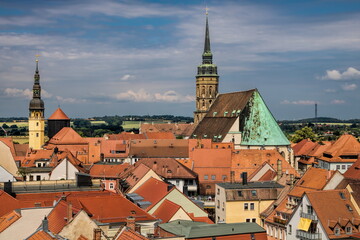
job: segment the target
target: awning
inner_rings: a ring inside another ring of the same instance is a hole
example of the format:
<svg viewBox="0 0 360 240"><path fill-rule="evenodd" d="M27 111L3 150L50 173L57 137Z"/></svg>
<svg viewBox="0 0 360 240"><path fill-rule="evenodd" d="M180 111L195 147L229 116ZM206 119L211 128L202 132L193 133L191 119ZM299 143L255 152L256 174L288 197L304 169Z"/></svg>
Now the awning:
<svg viewBox="0 0 360 240"><path fill-rule="evenodd" d="M300 221L298 227L299 230L308 231L311 223L313 221L310 219L304 218L300 218Z"/></svg>

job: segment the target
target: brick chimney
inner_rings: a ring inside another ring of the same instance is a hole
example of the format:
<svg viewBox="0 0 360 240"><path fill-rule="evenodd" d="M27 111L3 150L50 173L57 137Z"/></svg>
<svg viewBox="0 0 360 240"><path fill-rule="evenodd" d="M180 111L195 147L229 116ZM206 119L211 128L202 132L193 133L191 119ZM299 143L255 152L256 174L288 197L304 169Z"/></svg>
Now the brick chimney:
<svg viewBox="0 0 360 240"><path fill-rule="evenodd" d="M72 219L73 215L72 214L72 203L70 202L68 202L67 211L67 222L69 223Z"/></svg>
<svg viewBox="0 0 360 240"><path fill-rule="evenodd" d="M94 228L93 240L101 240L101 229L99 228Z"/></svg>
<svg viewBox="0 0 360 240"><path fill-rule="evenodd" d="M126 222L126 226L130 229L134 231L135 231L135 217L129 216L128 218L127 216Z"/></svg>

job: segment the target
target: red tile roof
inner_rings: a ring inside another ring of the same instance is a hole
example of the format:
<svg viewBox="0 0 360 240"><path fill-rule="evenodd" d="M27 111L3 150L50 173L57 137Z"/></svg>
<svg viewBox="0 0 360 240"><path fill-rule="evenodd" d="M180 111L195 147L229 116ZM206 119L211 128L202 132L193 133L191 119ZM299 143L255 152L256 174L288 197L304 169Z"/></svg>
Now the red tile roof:
<svg viewBox="0 0 360 240"><path fill-rule="evenodd" d="M63 112L61 108L57 108L53 114L47 119L52 120L70 120L67 115Z"/></svg>
<svg viewBox="0 0 360 240"><path fill-rule="evenodd" d="M359 153L358 160L354 163L353 163L349 169L343 174L345 178L357 180L360 180L360 155Z"/></svg>
<svg viewBox="0 0 360 240"><path fill-rule="evenodd" d="M188 158L189 154L188 143L188 139L159 139L155 140L149 139L142 140L132 140L130 143L130 150L129 155L136 157L149 158L149 157L168 158L166 157L173 158Z"/></svg>
<svg viewBox="0 0 360 240"><path fill-rule="evenodd" d="M346 190L329 190L325 191L320 191L306 192L306 196L307 196L315 212L319 219L327 234L330 239L344 237L348 236L341 228L344 228L346 223L350 222L354 225L358 225L360 222L360 216L351 201L349 192ZM335 235L333 229L329 226L329 222L335 222L334 227L337 223L341 226L340 231L340 235Z"/></svg>
<svg viewBox="0 0 360 240"><path fill-rule="evenodd" d="M160 176L167 179L196 179L197 177L196 173L192 171L174 159L172 158L143 158L134 165L143 164L150 168Z"/></svg>
<svg viewBox="0 0 360 240"><path fill-rule="evenodd" d="M131 140L142 139L146 139L146 138L144 134L137 134L125 132L123 132L119 134L109 134L105 136L106 139L113 140Z"/></svg>
<svg viewBox="0 0 360 240"><path fill-rule="evenodd" d="M174 134L175 135L186 136L190 136L193 131L196 125L192 124L170 123L158 124L151 124L145 123L140 125L140 132L142 133L161 132L169 132Z"/></svg>
<svg viewBox="0 0 360 240"><path fill-rule="evenodd" d="M92 215L92 219L99 221L103 223L126 222L126 218L130 216L134 217L136 221L153 221L157 220L142 209L122 196L118 195L113 195L111 196L98 196L90 198L77 198L83 208L87 213Z"/></svg>
<svg viewBox="0 0 360 240"><path fill-rule="evenodd" d="M144 133L147 139L176 139L175 135L173 133L169 132L146 132L148 133Z"/></svg>
<svg viewBox="0 0 360 240"><path fill-rule="evenodd" d="M162 181L160 181L154 178L150 178L138 188L133 192L136 193L144 198L144 201L148 201L152 203L151 204L147 209L151 209L154 205L158 203L163 197L167 195L168 191L168 184Z"/></svg>
<svg viewBox="0 0 360 240"><path fill-rule="evenodd" d="M115 237L114 236L114 240L149 240L149 239L134 231L126 227L123 227L119 233L120 234Z"/></svg>
<svg viewBox="0 0 360 240"><path fill-rule="evenodd" d="M50 144L57 145L74 145L72 144L80 145L78 144L85 145L89 143L79 135L75 130L70 127L64 127L54 136L50 139L48 143Z"/></svg>
<svg viewBox="0 0 360 240"><path fill-rule="evenodd" d="M40 230L38 231L34 234L30 236L30 237L26 239L29 240L56 240L57 238L52 237L49 233L42 231L44 230Z"/></svg>
<svg viewBox="0 0 360 240"><path fill-rule="evenodd" d="M174 215L181 209L181 206L178 205L169 200L165 199L152 215L159 219L163 220L162 221L161 223L165 223L169 222Z"/></svg>
<svg viewBox="0 0 360 240"><path fill-rule="evenodd" d="M122 163L124 164L95 164L91 167L90 171L90 175L93 177L100 178L119 178L120 176L125 170L126 169L130 167L130 164L126 163Z"/></svg>
<svg viewBox="0 0 360 240"><path fill-rule="evenodd" d="M14 210L0 217L0 233L2 232L8 227L16 221L21 217L20 213Z"/></svg>
<svg viewBox="0 0 360 240"><path fill-rule="evenodd" d="M20 205L19 201L8 194L2 190L0 188L0 216L4 216L3 215L8 213L11 211L20 207Z"/></svg>
<svg viewBox="0 0 360 240"><path fill-rule="evenodd" d="M143 164L139 164L135 166L134 165L129 167L127 171L123 172L125 173L120 176L123 178L125 178L126 182L129 184L130 188L134 187L150 170L150 168Z"/></svg>
<svg viewBox="0 0 360 240"><path fill-rule="evenodd" d="M303 140L293 146L294 156L306 155L318 144L315 142L313 142L309 139L303 139Z"/></svg>
<svg viewBox="0 0 360 240"><path fill-rule="evenodd" d="M51 211L47 217L49 226L48 224L49 230L53 233L58 234L64 227L68 222L68 216L68 211L72 213L73 213L73 211L72 205L62 200L60 200ZM73 214L70 216L72 217Z"/></svg>
<svg viewBox="0 0 360 240"><path fill-rule="evenodd" d="M329 162L355 162L354 158L348 158L348 156L356 156L360 154L360 144L357 139L353 136L348 134L344 134L333 144L327 149L319 159Z"/></svg>

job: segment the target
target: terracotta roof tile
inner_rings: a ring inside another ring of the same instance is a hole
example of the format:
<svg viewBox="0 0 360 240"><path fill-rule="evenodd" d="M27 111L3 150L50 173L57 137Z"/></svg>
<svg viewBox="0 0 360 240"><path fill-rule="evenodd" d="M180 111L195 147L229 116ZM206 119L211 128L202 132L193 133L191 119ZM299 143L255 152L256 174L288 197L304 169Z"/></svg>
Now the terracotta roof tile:
<svg viewBox="0 0 360 240"><path fill-rule="evenodd" d="M4 216L3 215L8 213L11 211L20 207L20 205L19 201L11 196L7 193L0 189L0 203L1 201L0 208L0 216Z"/></svg>
<svg viewBox="0 0 360 240"><path fill-rule="evenodd" d="M359 153L358 160L354 163L353 163L351 167L344 173L344 177L349 179L360 180L360 155Z"/></svg>
<svg viewBox="0 0 360 240"><path fill-rule="evenodd" d="M150 168L143 164L139 164L135 166L130 166L128 170L122 175L121 176L125 178L126 181L129 185L131 187L135 186L150 170Z"/></svg>
<svg viewBox="0 0 360 240"><path fill-rule="evenodd" d="M109 134L104 137L110 140L131 140L142 139L146 139L145 135L143 134L136 134L124 132L123 132L119 134Z"/></svg>
<svg viewBox="0 0 360 240"><path fill-rule="evenodd" d="M48 224L49 230L53 233L58 234L64 227L67 224L68 212L69 211L73 212L72 205L69 205L67 202L63 201L59 201L51 211L47 217L48 219ZM71 208L70 210L68 209Z"/></svg>
<svg viewBox="0 0 360 240"><path fill-rule="evenodd" d="M172 158L143 158L134 165L143 164L150 168L160 176L167 179L179 179L177 178L186 179L196 179L197 176L195 172L192 171L174 159Z"/></svg>
<svg viewBox="0 0 360 240"><path fill-rule="evenodd" d="M125 171L124 170L130 167L130 164L126 163L122 163L124 164L95 164L91 167L90 171L90 175L93 177L100 178L119 178L120 174L121 174Z"/></svg>
<svg viewBox="0 0 360 240"><path fill-rule="evenodd" d="M355 219L360 219L360 216L355 209L351 201L349 192L346 190L329 190L325 191L321 191L305 192L311 204L327 234L329 239L335 238L344 237L348 235L345 233L341 233L340 236L335 236L334 230L329 227L329 221L333 221L340 225L340 226L344 227L346 223L351 222ZM328 210L331 209L331 211Z"/></svg>
<svg viewBox="0 0 360 240"><path fill-rule="evenodd" d="M356 156L360 154L360 144L357 139L353 136L348 134L344 134L333 144L325 151L324 152L320 159L329 162L355 162L354 158L346 158L349 156ZM347 157L342 157L345 156Z"/></svg>
<svg viewBox="0 0 360 240"><path fill-rule="evenodd" d="M129 155L136 157L147 157L145 158L153 157L164 158L168 157L173 158L188 158L189 154L188 145L188 139L159 139L155 140L149 139L145 139L143 140L132 140L130 143L130 150Z"/></svg>
<svg viewBox="0 0 360 240"><path fill-rule="evenodd" d="M52 120L70 120L67 115L63 112L61 108L57 108L53 114L47 119Z"/></svg>
<svg viewBox="0 0 360 240"><path fill-rule="evenodd" d="M56 240L57 238L52 237L50 234L42 230L39 230L28 238L26 239L29 240Z"/></svg>
<svg viewBox="0 0 360 240"><path fill-rule="evenodd" d="M134 231L126 227L124 227L120 232L118 236L114 237L114 240L149 240L149 239Z"/></svg>
<svg viewBox="0 0 360 240"><path fill-rule="evenodd" d="M165 199L152 215L159 219L163 220L162 221L161 223L165 223L170 221L172 217L176 214L179 209L182 207L172 202L167 199Z"/></svg>
<svg viewBox="0 0 360 240"><path fill-rule="evenodd" d="M99 221L103 223L122 222L126 222L126 218L132 215L135 219L135 221L155 221L155 218L150 215L142 209L128 200L122 196L118 195L114 195L110 196L100 196L89 198L76 198L81 204L86 212L90 213L92 215L92 219Z"/></svg>
<svg viewBox="0 0 360 240"><path fill-rule="evenodd" d="M172 123L157 124L153 124L145 123L140 125L140 132L143 133L165 132L173 133L174 135L181 136L190 136L194 129L195 125L193 124Z"/></svg>
<svg viewBox="0 0 360 240"><path fill-rule="evenodd" d="M151 209L155 204L159 202L162 198L168 194L168 184L162 181L160 181L154 178L150 178L138 188L133 192L136 193L144 198L144 201L148 201L152 203L151 204L147 209Z"/></svg>
<svg viewBox="0 0 360 240"><path fill-rule="evenodd" d="M14 211L9 212L9 213L4 215L0 217L0 233L2 232L13 223L18 220L21 216L18 212L14 210Z"/></svg>
<svg viewBox="0 0 360 240"><path fill-rule="evenodd" d="M49 140L49 144L60 145L83 144L88 144L86 140L81 137L73 128L69 127L64 127L55 135Z"/></svg>
<svg viewBox="0 0 360 240"><path fill-rule="evenodd" d="M144 133L147 139L176 139L175 135L171 132L146 132L148 133Z"/></svg>

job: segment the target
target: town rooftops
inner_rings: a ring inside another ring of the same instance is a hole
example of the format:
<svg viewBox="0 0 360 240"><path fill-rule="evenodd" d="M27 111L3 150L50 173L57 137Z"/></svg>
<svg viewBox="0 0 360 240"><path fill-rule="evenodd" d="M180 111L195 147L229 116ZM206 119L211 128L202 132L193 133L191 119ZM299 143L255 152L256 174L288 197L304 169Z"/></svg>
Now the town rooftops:
<svg viewBox="0 0 360 240"><path fill-rule="evenodd" d="M355 162L357 158L360 153L360 144L357 139L353 136L348 134L344 134L333 144L325 151L324 150L323 154L319 159L329 162Z"/></svg>
<svg viewBox="0 0 360 240"><path fill-rule="evenodd" d="M217 185L223 188L228 189L251 189L270 188L283 188L285 187L281 185L274 181L262 181L260 182L249 182L246 184L236 182L234 183L225 182L223 183L217 183Z"/></svg>
<svg viewBox="0 0 360 240"><path fill-rule="evenodd" d="M160 224L159 227L167 232L171 233L177 236L182 236L186 238L186 239L197 238L223 236L241 234L262 233L266 231L261 227L255 223L250 223L246 222L242 223L220 224L208 224L201 222L195 222L183 220L176 220L168 223Z"/></svg>
<svg viewBox="0 0 360 240"><path fill-rule="evenodd" d="M68 116L63 112L61 108L57 108L53 114L47 119L50 120L70 120Z"/></svg>
<svg viewBox="0 0 360 240"><path fill-rule="evenodd" d="M102 163L98 163L93 165L90 170L90 174L92 177L101 178L119 178L119 175L123 173L125 169L129 168L130 166L130 164L126 163L120 164Z"/></svg>
<svg viewBox="0 0 360 240"><path fill-rule="evenodd" d="M360 155L359 153L358 160L354 163L353 163L349 169L344 173L344 177L348 179L360 180Z"/></svg>
<svg viewBox="0 0 360 240"><path fill-rule="evenodd" d="M74 144L76 145L83 144L85 145L89 143L79 135L73 128L69 127L64 127L55 135L50 139L48 143L50 144L59 145L70 145Z"/></svg>

